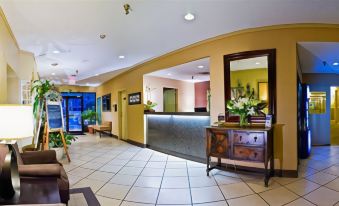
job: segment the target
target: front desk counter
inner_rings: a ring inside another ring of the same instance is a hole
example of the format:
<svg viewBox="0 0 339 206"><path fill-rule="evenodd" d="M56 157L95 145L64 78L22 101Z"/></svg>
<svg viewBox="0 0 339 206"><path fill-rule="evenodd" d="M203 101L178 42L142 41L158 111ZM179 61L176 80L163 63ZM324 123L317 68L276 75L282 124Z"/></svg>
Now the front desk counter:
<svg viewBox="0 0 339 206"><path fill-rule="evenodd" d="M206 140L205 127L210 126L210 114L207 112L154 112L150 113L145 113L145 128L147 140L147 147L158 151L177 156L200 162L206 162Z"/></svg>

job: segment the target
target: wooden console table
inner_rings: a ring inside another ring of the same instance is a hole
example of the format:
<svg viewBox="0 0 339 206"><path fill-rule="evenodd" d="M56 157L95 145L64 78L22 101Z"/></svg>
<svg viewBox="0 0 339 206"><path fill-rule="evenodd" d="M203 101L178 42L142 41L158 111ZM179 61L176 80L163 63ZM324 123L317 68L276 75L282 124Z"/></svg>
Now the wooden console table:
<svg viewBox="0 0 339 206"><path fill-rule="evenodd" d="M215 168L221 168L221 159L229 159L233 160L260 163L264 164L265 181L265 185L267 188L270 176L272 176L274 172L273 142L273 133L272 128L257 127L248 127L244 128L238 127L212 127L206 127L207 145L206 151L207 159L207 175L209 176L210 171ZM216 157L218 160L217 164L211 167L211 157ZM270 168L268 168L268 163L270 163Z"/></svg>

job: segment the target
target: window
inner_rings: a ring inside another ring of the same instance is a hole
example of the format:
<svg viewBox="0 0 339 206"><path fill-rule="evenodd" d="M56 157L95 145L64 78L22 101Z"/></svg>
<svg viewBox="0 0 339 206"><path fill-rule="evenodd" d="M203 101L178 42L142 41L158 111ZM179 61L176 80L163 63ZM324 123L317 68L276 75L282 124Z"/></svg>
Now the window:
<svg viewBox="0 0 339 206"><path fill-rule="evenodd" d="M111 111L111 94L107 94L107 95L102 96L102 111L105 112Z"/></svg>

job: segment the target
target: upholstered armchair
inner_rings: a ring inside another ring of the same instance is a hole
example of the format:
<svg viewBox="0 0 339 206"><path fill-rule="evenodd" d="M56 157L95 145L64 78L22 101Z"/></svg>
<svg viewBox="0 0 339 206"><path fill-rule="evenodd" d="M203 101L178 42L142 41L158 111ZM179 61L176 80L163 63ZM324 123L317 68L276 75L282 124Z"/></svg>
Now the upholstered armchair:
<svg viewBox="0 0 339 206"><path fill-rule="evenodd" d="M61 163L58 162L56 158L56 154L54 150L42 151L35 151L20 153L17 144L15 144L14 147L16 151L17 157L18 166L20 178L36 178L53 177L57 178L61 202L67 204L70 197L69 194L69 181L66 173Z"/></svg>

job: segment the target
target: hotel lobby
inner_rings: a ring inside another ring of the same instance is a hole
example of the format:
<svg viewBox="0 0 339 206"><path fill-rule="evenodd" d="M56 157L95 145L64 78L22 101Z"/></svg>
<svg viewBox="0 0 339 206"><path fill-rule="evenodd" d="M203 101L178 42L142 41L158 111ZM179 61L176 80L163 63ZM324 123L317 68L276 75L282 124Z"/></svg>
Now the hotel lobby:
<svg viewBox="0 0 339 206"><path fill-rule="evenodd" d="M84 0L2 0L0 4L0 205L139 206L163 206L167 205L198 206L312 206L339 206L339 99L337 90L339 85L339 1L317 1L299 0L285 1L245 0L241 1L203 0L142 0L100 0L96 1Z"/></svg>

